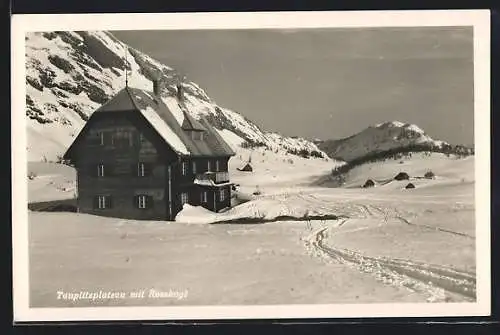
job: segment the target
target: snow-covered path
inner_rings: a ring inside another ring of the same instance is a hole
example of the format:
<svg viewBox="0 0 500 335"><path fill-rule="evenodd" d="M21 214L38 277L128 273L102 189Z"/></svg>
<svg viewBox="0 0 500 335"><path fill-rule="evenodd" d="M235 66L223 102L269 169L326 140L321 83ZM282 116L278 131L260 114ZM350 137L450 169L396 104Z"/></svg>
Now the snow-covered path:
<svg viewBox="0 0 500 335"><path fill-rule="evenodd" d="M424 294L429 302L441 302L474 301L476 297L476 284L475 273L467 272L449 267L408 260L366 256L360 253L351 250L338 248L330 244L325 243L326 236L329 232L329 227L324 227L312 234L309 243L316 248L338 262L357 269L361 272L372 274L376 278L385 284L405 287L414 292ZM340 223L345 224L345 220Z"/></svg>

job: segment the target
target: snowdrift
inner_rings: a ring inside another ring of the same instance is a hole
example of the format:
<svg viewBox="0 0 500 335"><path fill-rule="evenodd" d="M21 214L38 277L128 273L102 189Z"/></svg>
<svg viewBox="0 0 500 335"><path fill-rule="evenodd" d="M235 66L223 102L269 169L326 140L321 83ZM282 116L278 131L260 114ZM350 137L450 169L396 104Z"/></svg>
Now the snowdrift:
<svg viewBox="0 0 500 335"><path fill-rule="evenodd" d="M30 162L28 165L28 174L27 178L28 190L28 202L40 202L67 199L72 199L76 197L76 171L74 168L61 164L45 162Z"/></svg>
<svg viewBox="0 0 500 335"><path fill-rule="evenodd" d="M175 221L184 223L199 224L222 223L262 223L281 220L297 220L320 219L337 219L338 217L331 208L326 206L320 201L315 205L305 200L301 194L283 194L266 197L258 198L232 208L224 212L216 213L210 211L202 207L185 204L182 211L178 213Z"/></svg>

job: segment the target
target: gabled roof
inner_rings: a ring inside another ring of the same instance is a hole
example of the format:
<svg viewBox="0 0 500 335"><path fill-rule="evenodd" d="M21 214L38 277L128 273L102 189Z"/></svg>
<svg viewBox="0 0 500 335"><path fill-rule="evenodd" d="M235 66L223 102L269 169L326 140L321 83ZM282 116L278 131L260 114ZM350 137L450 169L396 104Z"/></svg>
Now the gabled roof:
<svg viewBox="0 0 500 335"><path fill-rule="evenodd" d="M94 113L113 113L123 111L136 111L142 115L152 126L160 136L174 151L183 156L233 156L235 153L208 121L202 118L198 121L185 110L182 111L183 115L179 115L179 110L171 111L171 108L180 107L178 104L172 104L171 97L167 98L161 98L157 97L151 92L135 88L126 87L120 91L109 101L97 109ZM191 130L204 131L203 140L195 140L191 135Z"/></svg>
<svg viewBox="0 0 500 335"><path fill-rule="evenodd" d="M99 112L115 112L135 110L136 106L133 101L127 89L122 89L113 97L104 104L99 107L94 113Z"/></svg>
<svg viewBox="0 0 500 335"><path fill-rule="evenodd" d="M206 128L199 122L190 115L184 110L183 112L184 114L184 120L182 125L182 129L185 130L204 131L206 131Z"/></svg>

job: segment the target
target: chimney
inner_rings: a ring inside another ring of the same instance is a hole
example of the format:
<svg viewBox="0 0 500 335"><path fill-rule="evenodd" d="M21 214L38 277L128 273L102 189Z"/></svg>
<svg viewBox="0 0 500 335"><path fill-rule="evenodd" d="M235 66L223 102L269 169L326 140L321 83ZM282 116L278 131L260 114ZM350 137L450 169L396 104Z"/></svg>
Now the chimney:
<svg viewBox="0 0 500 335"><path fill-rule="evenodd" d="M176 87L177 89L177 98L180 103L183 99L183 91L182 86L179 82Z"/></svg>
<svg viewBox="0 0 500 335"><path fill-rule="evenodd" d="M163 86L161 79L154 79L153 82L153 89L154 95L159 97L160 96L163 89L162 84Z"/></svg>

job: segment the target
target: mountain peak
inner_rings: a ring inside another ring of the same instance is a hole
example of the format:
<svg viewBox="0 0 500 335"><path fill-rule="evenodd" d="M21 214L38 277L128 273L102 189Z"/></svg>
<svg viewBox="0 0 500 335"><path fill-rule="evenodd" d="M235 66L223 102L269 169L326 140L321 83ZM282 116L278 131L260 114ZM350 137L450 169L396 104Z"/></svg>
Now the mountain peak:
<svg viewBox="0 0 500 335"><path fill-rule="evenodd" d="M375 124L375 128L379 128L394 127L404 127L405 125L405 123L396 120L394 121L389 121L377 124L376 126Z"/></svg>
<svg viewBox="0 0 500 335"><path fill-rule="evenodd" d="M375 126L375 128L382 128L380 129L389 128L404 128L417 133L424 134L426 133L421 129L421 128L414 124L399 122L401 121L394 120L396 121L391 121L380 123Z"/></svg>
<svg viewBox="0 0 500 335"><path fill-rule="evenodd" d="M331 158L340 159L346 161L350 161L378 152L413 146L428 146L430 150L437 147L442 147L449 144L443 141L435 140L426 134L421 128L416 125L399 121L387 121L367 128L360 132L347 138L336 140L325 141L319 144L320 148L329 154Z"/></svg>
<svg viewBox="0 0 500 335"><path fill-rule="evenodd" d="M248 144L291 153L300 152L303 156L327 157L313 142L298 138L294 139L261 130L256 124L240 114L218 105L196 84L187 80L174 69L127 45L107 31L80 31L72 32L58 31L56 32L28 33L26 37L26 109L28 141L28 160L33 161L46 159L54 160L66 150L90 116L98 107L106 103L125 86L125 73L127 73L128 86L149 91L153 90L153 80L162 80L165 96L175 95L180 77L183 91L183 104L193 118L198 119L203 117L224 135Z"/></svg>

